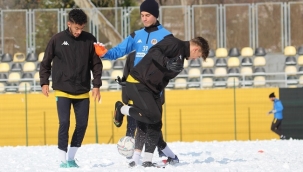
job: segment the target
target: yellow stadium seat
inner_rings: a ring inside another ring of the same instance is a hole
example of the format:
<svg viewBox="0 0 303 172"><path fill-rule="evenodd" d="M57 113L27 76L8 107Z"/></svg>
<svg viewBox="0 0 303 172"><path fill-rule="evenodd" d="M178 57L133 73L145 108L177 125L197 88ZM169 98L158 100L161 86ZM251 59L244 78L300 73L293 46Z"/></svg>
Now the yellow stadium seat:
<svg viewBox="0 0 303 172"><path fill-rule="evenodd" d="M40 52L42 53L39 53L38 58L38 62L41 62L43 60L44 56L44 52Z"/></svg>
<svg viewBox="0 0 303 172"><path fill-rule="evenodd" d="M112 65L111 61L107 60L102 60L103 68L103 70L108 70L112 69Z"/></svg>
<svg viewBox="0 0 303 172"><path fill-rule="evenodd" d="M29 92L31 90L31 86L30 82L20 82L18 89L19 92Z"/></svg>
<svg viewBox="0 0 303 172"><path fill-rule="evenodd" d="M6 81L10 83L15 82L19 82L21 78L20 73L18 72L13 72L9 74L8 77L8 81Z"/></svg>
<svg viewBox="0 0 303 172"><path fill-rule="evenodd" d="M298 81L299 79L298 84L302 86L303 86L303 75L300 75Z"/></svg>
<svg viewBox="0 0 303 172"><path fill-rule="evenodd" d="M253 71L251 67L242 67L240 73L241 75L250 76L253 74Z"/></svg>
<svg viewBox="0 0 303 172"><path fill-rule="evenodd" d="M0 72L9 72L10 68L10 67L9 63L2 63L4 62L0 63Z"/></svg>
<svg viewBox="0 0 303 172"><path fill-rule="evenodd" d="M36 72L34 75L34 81L39 82L40 82L40 77L39 72Z"/></svg>
<svg viewBox="0 0 303 172"><path fill-rule="evenodd" d="M108 81L104 80L102 80L102 86L99 88L102 90L108 90L109 86L109 85Z"/></svg>
<svg viewBox="0 0 303 172"><path fill-rule="evenodd" d="M174 86L175 89L186 89L187 85L187 82L185 78L176 78Z"/></svg>
<svg viewBox="0 0 303 172"><path fill-rule="evenodd" d="M240 62L238 57L232 57L228 58L227 66L230 67L236 67L240 66Z"/></svg>
<svg viewBox="0 0 303 172"><path fill-rule="evenodd" d="M111 73L111 77L109 77L113 80L117 78L119 76L121 79L123 75L123 71L121 70L113 70Z"/></svg>
<svg viewBox="0 0 303 172"><path fill-rule="evenodd" d="M228 56L228 52L226 48L220 48L216 49L216 57L219 58L226 58Z"/></svg>
<svg viewBox="0 0 303 172"><path fill-rule="evenodd" d="M286 66L284 70L284 72L288 75L296 75L297 74L297 70L296 66Z"/></svg>
<svg viewBox="0 0 303 172"><path fill-rule="evenodd" d="M211 58L207 58L206 61L202 61L201 64L202 62L202 67L205 68L210 68L214 67L214 60Z"/></svg>
<svg viewBox="0 0 303 172"><path fill-rule="evenodd" d="M263 56L259 56L254 58L254 62L253 65L256 66L265 66L266 64L266 60Z"/></svg>
<svg viewBox="0 0 303 172"><path fill-rule="evenodd" d="M219 77L226 76L227 75L227 71L226 68L222 67L218 67L216 68L214 73L215 77Z"/></svg>
<svg viewBox="0 0 303 172"><path fill-rule="evenodd" d="M227 87L238 87L240 83L239 81L239 77L228 77L227 82Z"/></svg>
<svg viewBox="0 0 303 172"><path fill-rule="evenodd" d="M36 67L34 62L27 62L25 63L24 63L23 67L23 71L26 72L32 72L36 70Z"/></svg>
<svg viewBox="0 0 303 172"><path fill-rule="evenodd" d="M184 62L183 67L186 68L189 66L188 60L184 60Z"/></svg>
<svg viewBox="0 0 303 172"><path fill-rule="evenodd" d="M200 68L190 68L188 72L188 78L199 78L201 74Z"/></svg>
<svg viewBox="0 0 303 172"><path fill-rule="evenodd" d="M203 77L202 80L202 87L205 88L212 88L213 86L213 79L209 77Z"/></svg>
<svg viewBox="0 0 303 172"><path fill-rule="evenodd" d="M296 54L296 48L293 46L286 46L284 49L284 55L287 56L295 56Z"/></svg>
<svg viewBox="0 0 303 172"><path fill-rule="evenodd" d="M265 86L266 83L265 76L255 76L254 79L254 84L252 84L256 87Z"/></svg>
<svg viewBox="0 0 303 172"><path fill-rule="evenodd" d="M303 55L300 55L298 58L298 64L299 66L303 66Z"/></svg>
<svg viewBox="0 0 303 172"><path fill-rule="evenodd" d="M4 83L0 83L0 93L4 93L5 91L5 84Z"/></svg>
<svg viewBox="0 0 303 172"><path fill-rule="evenodd" d="M17 52L19 53L15 53L13 58L13 62L24 62L26 58L25 54L23 53Z"/></svg>
<svg viewBox="0 0 303 172"><path fill-rule="evenodd" d="M244 57L252 57L254 54L253 49L250 47L243 47L241 50L241 56Z"/></svg>

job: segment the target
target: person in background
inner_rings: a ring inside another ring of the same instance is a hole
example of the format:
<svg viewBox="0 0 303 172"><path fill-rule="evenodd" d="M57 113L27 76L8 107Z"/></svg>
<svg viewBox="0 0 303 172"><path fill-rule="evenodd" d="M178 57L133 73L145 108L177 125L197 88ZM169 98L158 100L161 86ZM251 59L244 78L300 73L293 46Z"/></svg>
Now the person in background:
<svg viewBox="0 0 303 172"><path fill-rule="evenodd" d="M286 139L286 136L282 134L281 125L283 118L283 106L281 101L275 96L274 92L269 95L270 102L271 100L273 103L273 109L268 112L268 116L270 114L274 114L274 117L271 126L271 130L278 135L279 135L280 139Z"/></svg>
<svg viewBox="0 0 303 172"><path fill-rule="evenodd" d="M92 86L93 84L92 95L94 100L100 101L100 92L99 88L102 86L101 78L103 66L101 61L95 52L95 49L93 43L96 42L96 38L91 34L83 30L87 21L87 15L80 9L72 9L68 16L67 29L54 35L50 40L46 48L44 57L41 63L39 72L41 85L43 94L48 97L49 95L49 78L52 73L52 85L56 99L59 122L58 140L59 158L61 168L79 167L75 160L75 155L78 149L81 145L84 138L88 123L90 99L89 98L89 93L91 89L91 71L93 75ZM71 105L73 105L75 114L76 124L69 149L68 146L70 119L70 115Z"/></svg>

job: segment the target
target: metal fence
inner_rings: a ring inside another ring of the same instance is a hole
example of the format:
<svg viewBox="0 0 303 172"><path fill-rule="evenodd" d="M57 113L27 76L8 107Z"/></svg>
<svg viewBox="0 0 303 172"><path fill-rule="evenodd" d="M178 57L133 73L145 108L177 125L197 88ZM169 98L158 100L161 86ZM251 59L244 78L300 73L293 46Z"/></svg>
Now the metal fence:
<svg viewBox="0 0 303 172"><path fill-rule="evenodd" d="M235 4L213 5L173 6L161 6L160 10L159 21L177 37L183 40L188 40L193 37L200 35L208 39L212 49L216 49L222 47L229 49L233 47L242 48L247 46L252 48L261 47L265 48L268 53L273 52L283 52L284 47L290 45L297 47L302 44L303 33L301 30L303 27L303 2L298 2L278 3L272 2L270 3L251 3ZM67 15L70 9L42 9L16 10L2 9L0 12L0 54L8 53L13 54L20 52L27 54L33 52L37 54L44 51L47 43L53 34L66 29ZM133 31L142 27L140 20L139 7L130 7L124 8L119 7L115 8L95 8L102 13L109 22L120 34L123 39L125 37ZM104 35L105 31L96 19L90 19L85 29L96 36L98 40L105 43L110 42ZM97 12L91 9L83 9L90 14Z"/></svg>

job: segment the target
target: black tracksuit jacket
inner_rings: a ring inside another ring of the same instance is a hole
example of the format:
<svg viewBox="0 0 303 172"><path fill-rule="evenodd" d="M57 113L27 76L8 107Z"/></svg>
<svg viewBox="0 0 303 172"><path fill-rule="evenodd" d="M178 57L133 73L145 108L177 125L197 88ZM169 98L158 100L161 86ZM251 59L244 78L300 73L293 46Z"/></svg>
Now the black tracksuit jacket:
<svg viewBox="0 0 303 172"><path fill-rule="evenodd" d="M131 69L130 74L133 77L141 83L145 85L150 89L157 95L162 91L163 91L171 79L175 78L180 72L174 72L167 69L166 65L168 58L172 58L179 57L178 63L179 62L183 64L185 59L189 56L189 41L183 41L176 38L172 35L165 36L165 38L149 49L148 53L145 56L136 66Z"/></svg>
<svg viewBox="0 0 303 172"><path fill-rule="evenodd" d="M70 94L75 95L86 93L90 91L91 87L91 76L90 71L92 71L93 77L92 84L94 88L99 88L102 84L101 78L103 66L100 58L96 55L93 43L96 42L96 38L91 34L83 30L79 37L75 38L67 29L64 31L60 32L53 36L49 42L45 51L44 57L40 65L40 86L49 85L49 78L52 74L53 89L62 91Z"/></svg>

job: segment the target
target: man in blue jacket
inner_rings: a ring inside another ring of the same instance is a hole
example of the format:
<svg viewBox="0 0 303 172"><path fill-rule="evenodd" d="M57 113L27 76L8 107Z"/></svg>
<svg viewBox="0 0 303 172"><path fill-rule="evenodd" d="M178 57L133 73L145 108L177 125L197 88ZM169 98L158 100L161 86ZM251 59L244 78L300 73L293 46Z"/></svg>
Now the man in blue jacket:
<svg viewBox="0 0 303 172"><path fill-rule="evenodd" d="M281 128L281 124L283 119L283 115L282 110L283 112L283 107L282 102L278 99L276 97L274 93L272 93L269 95L269 99L273 102L273 108L272 110L268 112L268 116L270 114L274 114L274 118L272 122L271 129L274 132L280 136L280 139L286 139L286 136L282 134Z"/></svg>

